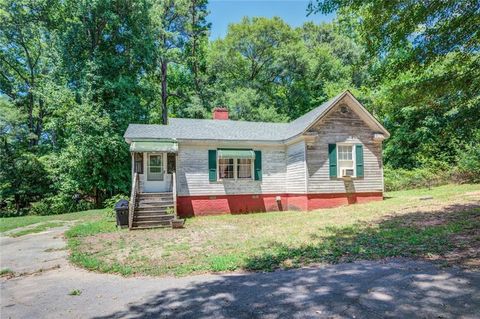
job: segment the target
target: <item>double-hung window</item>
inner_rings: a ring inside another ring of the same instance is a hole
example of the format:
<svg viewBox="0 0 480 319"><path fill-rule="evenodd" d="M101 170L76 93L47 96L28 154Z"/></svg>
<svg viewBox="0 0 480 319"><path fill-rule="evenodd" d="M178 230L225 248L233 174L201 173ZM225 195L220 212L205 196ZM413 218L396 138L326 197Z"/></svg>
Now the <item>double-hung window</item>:
<svg viewBox="0 0 480 319"><path fill-rule="evenodd" d="M355 179L364 177L364 157L363 146L362 144L344 143L339 143L335 144L328 144L329 172L330 178L342 178L346 177Z"/></svg>
<svg viewBox="0 0 480 319"><path fill-rule="evenodd" d="M208 150L208 177L210 182L213 182L225 180L249 180L262 181L262 154L260 150L242 149L217 149L217 150Z"/></svg>
<svg viewBox="0 0 480 319"><path fill-rule="evenodd" d="M338 144L337 146L338 176L343 177L348 176L352 177L356 176L355 172L354 149L353 145L342 144Z"/></svg>
<svg viewBox="0 0 480 319"><path fill-rule="evenodd" d="M225 158L218 158L218 171L219 173L218 178L222 180L225 179L252 179L253 175L253 159Z"/></svg>
<svg viewBox="0 0 480 319"><path fill-rule="evenodd" d="M220 158L218 162L219 179L231 179L235 178L234 171L235 171L235 167L234 163L235 159L231 158Z"/></svg>
<svg viewBox="0 0 480 319"><path fill-rule="evenodd" d="M251 179L252 177L252 159L237 159L237 178L240 179Z"/></svg>

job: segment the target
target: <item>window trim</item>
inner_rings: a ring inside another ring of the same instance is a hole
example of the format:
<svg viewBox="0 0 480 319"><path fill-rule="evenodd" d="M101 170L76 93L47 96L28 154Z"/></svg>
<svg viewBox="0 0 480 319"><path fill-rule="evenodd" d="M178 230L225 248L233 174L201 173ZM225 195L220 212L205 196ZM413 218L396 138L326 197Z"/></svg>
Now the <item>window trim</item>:
<svg viewBox="0 0 480 319"><path fill-rule="evenodd" d="M337 178L343 179L346 178L356 178L357 176L356 161L356 150L355 143L342 142L340 143L336 143L336 147L337 151L336 150L337 170ZM352 176L346 177L342 176L341 171L342 168L340 164L340 161L346 161L344 160L340 160L339 157L340 151L339 147L342 146L347 146L351 147L352 151L352 168L354 173Z"/></svg>
<svg viewBox="0 0 480 319"><path fill-rule="evenodd" d="M220 178L220 159L217 152L216 166L217 174L217 181L221 182L225 180L230 181L239 181L237 180L244 181L254 181L255 179L254 175L255 173L254 163L254 159L250 159L251 163L250 161L251 177L249 178L239 178L238 175L238 162L239 158L234 157L230 158L223 158L226 159L233 159L234 161L233 165L234 167L233 174L234 178Z"/></svg>

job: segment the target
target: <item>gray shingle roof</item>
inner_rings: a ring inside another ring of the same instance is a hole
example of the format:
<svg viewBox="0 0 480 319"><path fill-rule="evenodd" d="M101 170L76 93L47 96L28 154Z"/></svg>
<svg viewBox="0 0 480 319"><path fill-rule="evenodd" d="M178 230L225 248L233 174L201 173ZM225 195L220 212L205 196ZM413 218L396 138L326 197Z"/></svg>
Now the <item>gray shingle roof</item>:
<svg viewBox="0 0 480 319"><path fill-rule="evenodd" d="M183 139L206 140L233 140L256 141L282 141L300 134L310 125L314 122L341 96L346 93L342 93L302 116L289 123L277 123L224 120L200 119L170 118L168 125L144 124L130 124L124 135L125 138L130 140L147 139Z"/></svg>

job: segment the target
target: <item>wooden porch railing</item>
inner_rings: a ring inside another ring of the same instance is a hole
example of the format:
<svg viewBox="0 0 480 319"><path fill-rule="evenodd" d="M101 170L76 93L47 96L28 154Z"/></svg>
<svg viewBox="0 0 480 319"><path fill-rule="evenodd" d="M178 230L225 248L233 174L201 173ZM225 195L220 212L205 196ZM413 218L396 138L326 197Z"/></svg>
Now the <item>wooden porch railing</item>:
<svg viewBox="0 0 480 319"><path fill-rule="evenodd" d="M129 216L128 214L129 221L129 229L131 229L133 224L133 216L135 211L136 203L136 196L138 192L139 182L139 180L138 173L134 173L132 184L132 188L131 193L129 207Z"/></svg>
<svg viewBox="0 0 480 319"><path fill-rule="evenodd" d="M177 219L177 196L176 177L176 173L175 170L172 174L172 190L174 214L174 218Z"/></svg>

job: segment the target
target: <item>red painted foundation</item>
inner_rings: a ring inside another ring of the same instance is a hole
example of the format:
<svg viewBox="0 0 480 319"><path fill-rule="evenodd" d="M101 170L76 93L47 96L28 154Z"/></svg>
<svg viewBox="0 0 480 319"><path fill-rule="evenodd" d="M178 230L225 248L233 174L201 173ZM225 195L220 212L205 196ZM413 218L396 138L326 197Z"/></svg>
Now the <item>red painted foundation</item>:
<svg viewBox="0 0 480 319"><path fill-rule="evenodd" d="M201 196L177 196L178 214L183 217L224 214L239 214L253 212L278 211L295 210L316 210L314 209L337 207L343 205L373 201L383 200L383 194L380 192L370 192L366 193L353 193L349 194L345 193L333 194L287 194L235 195ZM276 196L280 196L280 201L276 200Z"/></svg>

